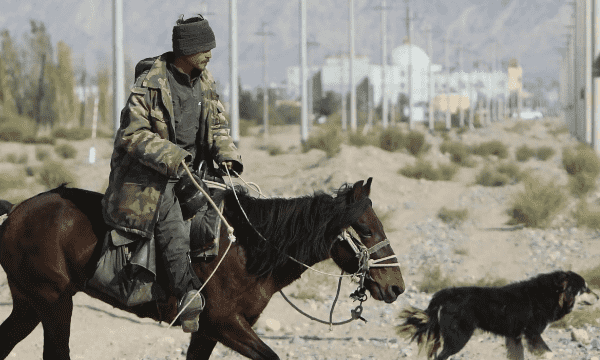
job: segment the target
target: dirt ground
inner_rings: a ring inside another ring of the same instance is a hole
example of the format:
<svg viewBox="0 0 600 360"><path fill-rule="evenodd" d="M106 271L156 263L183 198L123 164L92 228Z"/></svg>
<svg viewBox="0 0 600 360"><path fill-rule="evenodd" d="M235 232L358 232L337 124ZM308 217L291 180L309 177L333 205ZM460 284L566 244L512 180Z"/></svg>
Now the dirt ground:
<svg viewBox="0 0 600 360"><path fill-rule="evenodd" d="M396 253L400 254L419 241L419 236L410 225L432 219L443 206L455 208L474 185L474 177L486 162L494 162L498 159L480 159L477 168L462 168L453 181L430 181L409 179L398 174L398 169L415 161L414 157L404 152L390 153L375 147L358 148L346 146L333 159L326 159L324 151L314 150L301 153L298 127L275 128L269 138L245 137L240 140L240 147L245 165L244 180L257 183L265 194L271 196L293 196L309 194L316 190L332 190L343 184L373 177L371 198L376 211L387 212L386 232ZM397 322L397 313L412 300L403 295L393 305L375 304L373 300L365 304L365 312L379 314L379 320L336 328L330 332L327 326L313 324L295 312L276 294L257 325L264 338L283 358L303 358L292 345L293 341L301 342L301 348L318 349L322 359L342 359L363 358L392 359L401 358L399 348L412 348L412 355L406 358L416 358L416 346L397 339L393 327ZM148 319L141 319L80 293L75 296L70 342L72 359L181 359L185 357L185 344L190 337L178 328L171 328ZM461 277L477 279L487 276L521 281L531 270L527 264L531 254L523 249L520 240L528 229L507 231L505 207L471 209L469 221L460 230L472 240L461 249L465 254L456 268ZM547 130L562 126L558 120L534 122L532 127L522 134L506 130L513 122L501 123L461 135L465 143L475 143L497 139L509 145L513 160L515 148L525 143L532 147L547 145L556 149L555 156L547 161L530 160L519 166L548 180L555 179L559 186L566 186L567 177L559 162L562 146L573 146L576 142L569 134L551 135ZM107 185L112 139L99 139L72 143L78 150L77 158L66 163L77 175L79 187L102 192ZM482 333L474 336L463 352L469 352L469 359L505 359L503 339L489 340L490 335ZM576 271L592 268L600 264L600 240L595 233L580 228L582 245L592 261L582 261L565 253L569 267ZM42 359L43 333L41 325L12 351L9 359ZM28 177L24 188L11 190L0 189L1 198L17 201L46 190ZM28 153L28 165L37 167L34 146L0 143L0 159L10 153ZM5 319L11 312L11 298L4 273L0 271L0 320ZM428 135L428 140L433 146L426 159L436 162L448 163L448 155L441 154L438 147L442 139ZM297 300L300 304L327 317L329 300ZM421 280L421 273L402 268L406 284L412 287ZM212 358L242 358L219 345ZM1 162L0 172L22 171L24 165ZM284 154L271 157L260 145L280 146ZM294 293L311 284L300 280L285 291ZM89 164L88 156L91 145L97 150L96 164ZM563 336L562 330L554 330L543 336L557 338ZM510 193L522 189L518 184L502 191ZM325 286L330 296L334 295L333 284ZM364 339L385 339L385 345ZM554 359L569 358L556 353Z"/></svg>

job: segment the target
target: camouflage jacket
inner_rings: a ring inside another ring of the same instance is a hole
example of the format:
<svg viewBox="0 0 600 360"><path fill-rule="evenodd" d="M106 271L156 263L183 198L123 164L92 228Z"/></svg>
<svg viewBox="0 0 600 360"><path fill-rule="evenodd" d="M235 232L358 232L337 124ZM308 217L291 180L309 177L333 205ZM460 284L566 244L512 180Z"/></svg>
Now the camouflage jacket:
<svg viewBox="0 0 600 360"><path fill-rule="evenodd" d="M111 159L111 169L108 187L102 200L103 216L106 223L114 228L151 238L158 216L157 209L169 179L177 176L180 164L184 158L188 163L192 155L175 144L176 139L171 91L167 79L167 60L173 53L165 53L148 64L149 69L145 69L138 75L127 102L121 113L120 126L115 136L114 149ZM206 151L198 149L196 157L219 163L226 161L233 161L233 167L239 174L243 169L241 157L229 133L228 122L223 114L224 108L215 90L215 83L209 71L204 69L199 82L204 104L200 121L204 121L206 132L203 143ZM135 67L137 72L143 61Z"/></svg>

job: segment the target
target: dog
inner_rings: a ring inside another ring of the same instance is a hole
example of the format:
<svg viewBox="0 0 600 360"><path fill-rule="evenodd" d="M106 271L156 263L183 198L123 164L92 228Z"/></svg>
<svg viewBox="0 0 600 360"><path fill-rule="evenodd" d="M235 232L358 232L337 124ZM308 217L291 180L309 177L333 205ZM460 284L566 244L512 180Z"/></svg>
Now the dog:
<svg viewBox="0 0 600 360"><path fill-rule="evenodd" d="M529 351L536 355L551 351L540 335L549 323L559 320L573 310L576 296L586 293L593 294L598 301L598 296L589 289L584 279L574 271L556 271L551 273L541 274L528 280L514 283L501 287L457 287L443 289L434 294L426 310L422 310L411 307L404 309L399 316L405 322L396 328L398 334L418 343L420 352L425 347L428 359L445 360L465 347L476 328L506 337L507 358L513 360L524 360L524 353L521 338L525 337ZM437 350L443 346L442 352L437 356Z"/></svg>

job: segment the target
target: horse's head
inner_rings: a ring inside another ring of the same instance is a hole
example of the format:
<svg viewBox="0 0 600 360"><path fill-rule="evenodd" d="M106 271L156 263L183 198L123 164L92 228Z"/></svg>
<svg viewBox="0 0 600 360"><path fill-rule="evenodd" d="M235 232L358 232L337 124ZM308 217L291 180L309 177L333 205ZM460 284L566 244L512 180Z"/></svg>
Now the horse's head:
<svg viewBox="0 0 600 360"><path fill-rule="evenodd" d="M331 250L332 259L345 271L351 273L363 273L363 285L371 294L374 299L390 303L396 300L398 296L404 292L405 285L398 262L391 246L386 236L381 222L373 210L369 196L372 178L369 178L365 184L361 181L355 183L350 191L343 193L347 197L348 213L341 221L340 228L345 229L353 229L359 239L357 239L347 231L343 232L338 241L335 242Z"/></svg>

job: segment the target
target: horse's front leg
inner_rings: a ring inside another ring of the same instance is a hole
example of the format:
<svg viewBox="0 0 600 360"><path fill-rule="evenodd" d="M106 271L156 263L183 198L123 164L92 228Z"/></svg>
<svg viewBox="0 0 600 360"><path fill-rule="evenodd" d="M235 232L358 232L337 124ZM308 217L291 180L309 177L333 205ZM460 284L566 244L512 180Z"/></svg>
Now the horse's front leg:
<svg viewBox="0 0 600 360"><path fill-rule="evenodd" d="M220 336L219 342L244 356L254 360L279 360L278 355L267 345L261 340L244 317L238 314L235 314L223 322L219 322L217 326L217 330Z"/></svg>
<svg viewBox="0 0 600 360"><path fill-rule="evenodd" d="M217 342L206 337L199 332L194 332L196 333L192 333L191 339L187 353L186 360L208 360L210 357L215 346Z"/></svg>

